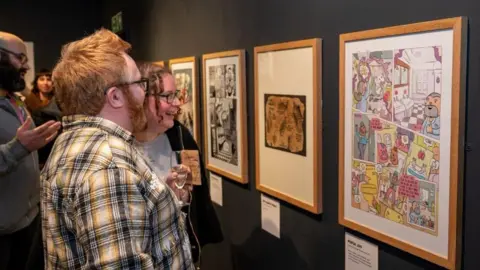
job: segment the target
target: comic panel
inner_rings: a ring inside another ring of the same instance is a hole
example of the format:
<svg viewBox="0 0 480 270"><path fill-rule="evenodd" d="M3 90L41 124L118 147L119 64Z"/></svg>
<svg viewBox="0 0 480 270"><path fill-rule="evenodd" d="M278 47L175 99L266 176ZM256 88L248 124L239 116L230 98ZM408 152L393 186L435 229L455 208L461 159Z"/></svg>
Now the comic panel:
<svg viewBox="0 0 480 270"><path fill-rule="evenodd" d="M440 146L438 142L371 115L367 115L360 113L354 113L355 137L354 152L352 172L352 207L362 210L400 224L435 235L437 234L437 218L435 204L438 195L440 163ZM372 156L369 151L374 152Z"/></svg>
<svg viewBox="0 0 480 270"><path fill-rule="evenodd" d="M376 163L385 166L398 166L398 151L395 145L395 141L397 130L397 126L385 121L383 121L378 118L372 118L370 124L371 128L374 130L376 139Z"/></svg>
<svg viewBox="0 0 480 270"><path fill-rule="evenodd" d="M440 124L442 84L442 48L438 46L427 47L403 49L395 50L394 65L394 91L393 95L394 121L401 126L422 134L436 140L440 139Z"/></svg>
<svg viewBox="0 0 480 270"><path fill-rule="evenodd" d="M353 100L353 107L361 112L372 113L377 115L384 120L392 121L392 91L393 51L389 50L384 51L362 52L353 54L353 76L352 80Z"/></svg>
<svg viewBox="0 0 480 270"><path fill-rule="evenodd" d="M361 161L357 160L353 160L352 173L352 207L377 215L382 211L379 208L377 195L379 188L379 174L375 165L376 164Z"/></svg>
<svg viewBox="0 0 480 270"><path fill-rule="evenodd" d="M354 140L353 149L354 158L367 161L374 162L376 161L375 156L375 148L376 150L375 141L375 128L379 128L374 125L379 123L378 118L373 118L377 120L370 121L371 116L360 113L354 113L354 119L353 123L354 125L353 132L353 136Z"/></svg>
<svg viewBox="0 0 480 270"><path fill-rule="evenodd" d="M208 89L209 93L209 103L211 142L211 152L213 157L233 165L238 166L238 147L237 120L236 81L236 69L235 65L219 65L209 67L208 75L210 84Z"/></svg>
<svg viewBox="0 0 480 270"><path fill-rule="evenodd" d="M414 228L421 229L430 233L436 235L437 231L437 208L436 210L437 199L436 184L431 182L413 179L415 177L404 176L409 179L403 180L406 192L404 193L408 194L408 224L413 225Z"/></svg>
<svg viewBox="0 0 480 270"><path fill-rule="evenodd" d="M306 96L302 95L287 95L265 94L264 99L265 105L265 146L271 148L283 151L302 156L306 156Z"/></svg>
<svg viewBox="0 0 480 270"><path fill-rule="evenodd" d="M177 96L179 100L180 104L180 111L177 116L177 120L187 127L191 134L195 134L194 131L194 115L192 99L193 99L193 94L192 69L179 69L173 71L173 76L174 76L177 89Z"/></svg>

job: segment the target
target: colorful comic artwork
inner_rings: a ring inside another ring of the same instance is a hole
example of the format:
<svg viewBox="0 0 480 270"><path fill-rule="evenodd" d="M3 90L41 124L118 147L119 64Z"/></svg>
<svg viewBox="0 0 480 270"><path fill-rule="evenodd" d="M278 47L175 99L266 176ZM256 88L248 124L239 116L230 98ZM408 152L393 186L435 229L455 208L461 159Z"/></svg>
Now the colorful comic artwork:
<svg viewBox="0 0 480 270"><path fill-rule="evenodd" d="M352 182L352 207L359 209L420 231L434 235L438 235L438 213L440 158L440 132L442 53L440 47L427 47L367 52L360 52L353 54L353 65L352 88L353 93L352 124L353 149L351 178Z"/></svg>
<svg viewBox="0 0 480 270"><path fill-rule="evenodd" d="M177 116L176 119L180 122L187 127L191 134L194 135L194 117L193 94L193 84L192 69L177 69L173 71L173 75L175 79L176 85L178 91L178 97L180 104L180 112Z"/></svg>

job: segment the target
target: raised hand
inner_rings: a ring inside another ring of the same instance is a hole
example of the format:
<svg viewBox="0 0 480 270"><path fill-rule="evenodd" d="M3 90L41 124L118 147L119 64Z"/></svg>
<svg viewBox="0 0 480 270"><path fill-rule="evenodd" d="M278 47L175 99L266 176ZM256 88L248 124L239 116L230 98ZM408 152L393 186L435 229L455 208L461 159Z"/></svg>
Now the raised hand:
<svg viewBox="0 0 480 270"><path fill-rule="evenodd" d="M32 121L31 117L28 117L26 121L18 128L16 136L19 141L25 148L31 152L40 149L51 141L56 137L61 126L60 122L53 121L49 121L38 127L31 129Z"/></svg>

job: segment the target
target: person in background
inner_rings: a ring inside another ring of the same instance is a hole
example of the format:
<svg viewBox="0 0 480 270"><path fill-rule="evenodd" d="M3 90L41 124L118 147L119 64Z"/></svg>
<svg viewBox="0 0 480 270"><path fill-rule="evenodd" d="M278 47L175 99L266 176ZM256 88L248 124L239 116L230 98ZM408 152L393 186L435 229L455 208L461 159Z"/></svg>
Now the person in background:
<svg viewBox="0 0 480 270"><path fill-rule="evenodd" d="M50 69L43 69L38 73L37 73L33 82L32 83L33 87L30 93L26 98L25 103L27 107L32 115L33 120L36 125L41 125L51 120L56 121L61 121L61 112L57 105L54 95ZM40 169L42 169L50 153L54 143L54 140L42 148L38 150Z"/></svg>
<svg viewBox="0 0 480 270"><path fill-rule="evenodd" d="M199 151L199 147L186 127L174 119L179 110L178 90L176 88L175 80L170 71L161 66L149 63L140 63L139 67L142 77L149 78L149 90L147 100L143 105L148 115L153 115L153 119L149 119L147 129L135 134L137 147L145 158L159 175L172 175L172 168L176 163L174 151L189 150ZM201 248L210 243L218 243L223 241L223 233L216 213L211 201L205 167L200 152L199 154L201 177L201 186L195 185L190 198L191 203L181 208L187 214L189 238L192 245L192 252L195 262L199 262ZM175 185L168 185L175 191Z"/></svg>
<svg viewBox="0 0 480 270"><path fill-rule="evenodd" d="M40 228L39 207L39 173L38 158L37 151L55 138L61 123L50 121L36 128L23 103L17 93L25 89L25 82L24 77L29 68L25 44L20 38L10 33L0 32L0 166L0 270L7 269L24 269L30 258L30 251L35 232ZM43 267L34 266L35 270Z"/></svg>
<svg viewBox="0 0 480 270"><path fill-rule="evenodd" d="M128 54L131 45L110 31L103 28L86 37L63 46L60 59L53 71L55 95L63 114L62 120L63 130L57 139L41 175L42 191L41 195L42 223L46 269L164 269L187 270L194 269L184 217L176 205L173 192L163 184L142 158L134 146L133 133L146 129L146 118L143 108L145 93L148 89L148 80L143 79L135 63Z"/></svg>
<svg viewBox="0 0 480 270"><path fill-rule="evenodd" d="M37 73L32 84L32 89L29 94L26 98L25 102L27 106L30 110L36 110L44 107L48 105L51 101L54 96L51 73L48 69L43 69L38 73Z"/></svg>

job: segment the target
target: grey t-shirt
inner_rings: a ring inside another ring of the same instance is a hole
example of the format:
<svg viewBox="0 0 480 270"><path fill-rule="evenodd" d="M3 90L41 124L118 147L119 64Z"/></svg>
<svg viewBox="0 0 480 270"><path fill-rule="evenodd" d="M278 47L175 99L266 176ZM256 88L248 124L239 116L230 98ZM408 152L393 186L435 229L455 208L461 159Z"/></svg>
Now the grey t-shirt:
<svg viewBox="0 0 480 270"><path fill-rule="evenodd" d="M165 133L160 135L152 141L146 142L140 142L136 141L136 145L139 151L155 172L159 178L166 177L168 174L170 169L177 164L174 153L172 150L170 143L166 134Z"/></svg>
<svg viewBox="0 0 480 270"><path fill-rule="evenodd" d="M153 140L148 142L143 142L135 141L135 145L139 151L161 181L164 181L168 175L171 168L177 165L177 161L175 157L175 154L172 149L170 143L166 134L165 133L158 136ZM182 206L182 203L177 197L171 188L169 186L169 189L174 197L178 206Z"/></svg>

